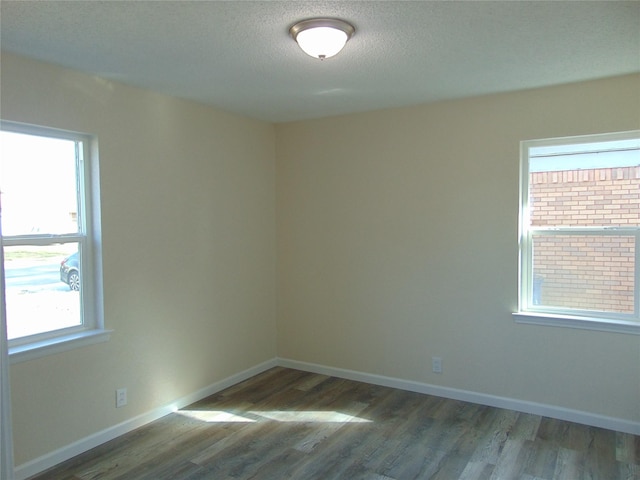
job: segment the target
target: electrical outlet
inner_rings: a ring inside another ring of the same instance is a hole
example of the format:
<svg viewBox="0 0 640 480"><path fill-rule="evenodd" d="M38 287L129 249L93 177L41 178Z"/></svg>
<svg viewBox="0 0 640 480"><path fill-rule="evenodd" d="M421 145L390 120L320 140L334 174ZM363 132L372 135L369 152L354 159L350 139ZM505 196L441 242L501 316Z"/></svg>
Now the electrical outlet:
<svg viewBox="0 0 640 480"><path fill-rule="evenodd" d="M442 358L440 357L434 357L436 356L432 357L432 371L435 373L442 373Z"/></svg>
<svg viewBox="0 0 640 480"><path fill-rule="evenodd" d="M126 388L116 389L116 408L119 408L124 406L127 405L127 390Z"/></svg>

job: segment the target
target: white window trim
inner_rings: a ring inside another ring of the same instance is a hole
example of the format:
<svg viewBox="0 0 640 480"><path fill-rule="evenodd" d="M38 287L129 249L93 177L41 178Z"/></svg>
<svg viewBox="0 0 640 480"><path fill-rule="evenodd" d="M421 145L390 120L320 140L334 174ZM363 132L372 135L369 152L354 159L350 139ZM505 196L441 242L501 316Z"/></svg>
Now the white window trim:
<svg viewBox="0 0 640 480"><path fill-rule="evenodd" d="M589 330L616 333L631 334L640 335L640 325L636 322L602 318L585 317L570 315L550 314L521 311L512 313L515 322L521 324L525 324L568 328Z"/></svg>
<svg viewBox="0 0 640 480"><path fill-rule="evenodd" d="M551 139L522 141L520 147L520 190L518 280L518 310L512 314L516 323L582 329L608 332L640 335L640 228L625 228L597 229L597 232L588 228L551 228L546 230L551 235L558 235L588 233L592 235L632 235L636 237L635 310L633 315L616 314L607 312L583 312L557 308L542 308L532 305L531 294L532 289L530 244L533 230L538 234L545 233L544 228L529 229L529 149L541 146L579 144L640 138L640 130L625 132Z"/></svg>
<svg viewBox="0 0 640 480"><path fill-rule="evenodd" d="M97 139L90 135L12 122L0 121L0 129L6 131L82 142L83 149L80 173L78 180L81 184L84 220L84 233L78 234L53 236L49 235L22 237L2 238L2 246L31 244L36 245L50 244L53 237L63 243L77 242L84 252L83 257L92 261L83 262L81 280L82 284L81 291L82 325L9 340L8 351L10 364L13 364L97 343L108 341L112 331L104 329L101 240L99 178ZM1 296L4 303L4 289Z"/></svg>
<svg viewBox="0 0 640 480"><path fill-rule="evenodd" d="M108 341L112 332L111 330L97 329L87 329L81 332L76 333L63 336L58 336L37 342L33 342L11 347L9 349L10 364L18 363L74 349Z"/></svg>

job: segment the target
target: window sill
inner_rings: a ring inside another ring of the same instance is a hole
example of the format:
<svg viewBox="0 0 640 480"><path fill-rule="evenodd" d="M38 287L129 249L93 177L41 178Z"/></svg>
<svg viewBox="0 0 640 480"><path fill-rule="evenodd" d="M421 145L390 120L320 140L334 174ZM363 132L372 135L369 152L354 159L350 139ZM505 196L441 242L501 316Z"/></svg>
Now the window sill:
<svg viewBox="0 0 640 480"><path fill-rule="evenodd" d="M513 312L513 316L516 323L559 327L580 329L619 333L640 335L640 323L629 321L586 317L563 315L539 313L540 312Z"/></svg>
<svg viewBox="0 0 640 480"><path fill-rule="evenodd" d="M82 332L23 345L9 347L9 363L13 364L38 358L94 344L108 341L113 330L106 330L101 329Z"/></svg>

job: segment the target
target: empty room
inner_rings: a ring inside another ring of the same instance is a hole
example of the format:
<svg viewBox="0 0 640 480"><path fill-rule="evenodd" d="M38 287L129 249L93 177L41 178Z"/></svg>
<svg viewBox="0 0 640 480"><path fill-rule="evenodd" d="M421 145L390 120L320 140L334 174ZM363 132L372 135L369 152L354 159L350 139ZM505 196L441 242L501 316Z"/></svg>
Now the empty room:
<svg viewBox="0 0 640 480"><path fill-rule="evenodd" d="M409 479L640 479L640 1L26 1L2 0L0 7L0 168L2 263L1 480Z"/></svg>

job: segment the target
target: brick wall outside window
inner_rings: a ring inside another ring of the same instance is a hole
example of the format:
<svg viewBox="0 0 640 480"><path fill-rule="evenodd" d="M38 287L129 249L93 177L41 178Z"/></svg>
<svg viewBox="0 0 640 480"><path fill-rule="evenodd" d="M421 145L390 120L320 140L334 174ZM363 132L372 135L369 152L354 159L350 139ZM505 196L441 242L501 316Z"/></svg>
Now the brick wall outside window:
<svg viewBox="0 0 640 480"><path fill-rule="evenodd" d="M618 232L613 235L556 235L552 236L534 235L533 242L534 304L623 313L633 313L635 284L635 237ZM529 185L531 226L569 226L578 227L601 226L640 226L640 167L611 168L542 172L531 173Z"/></svg>

